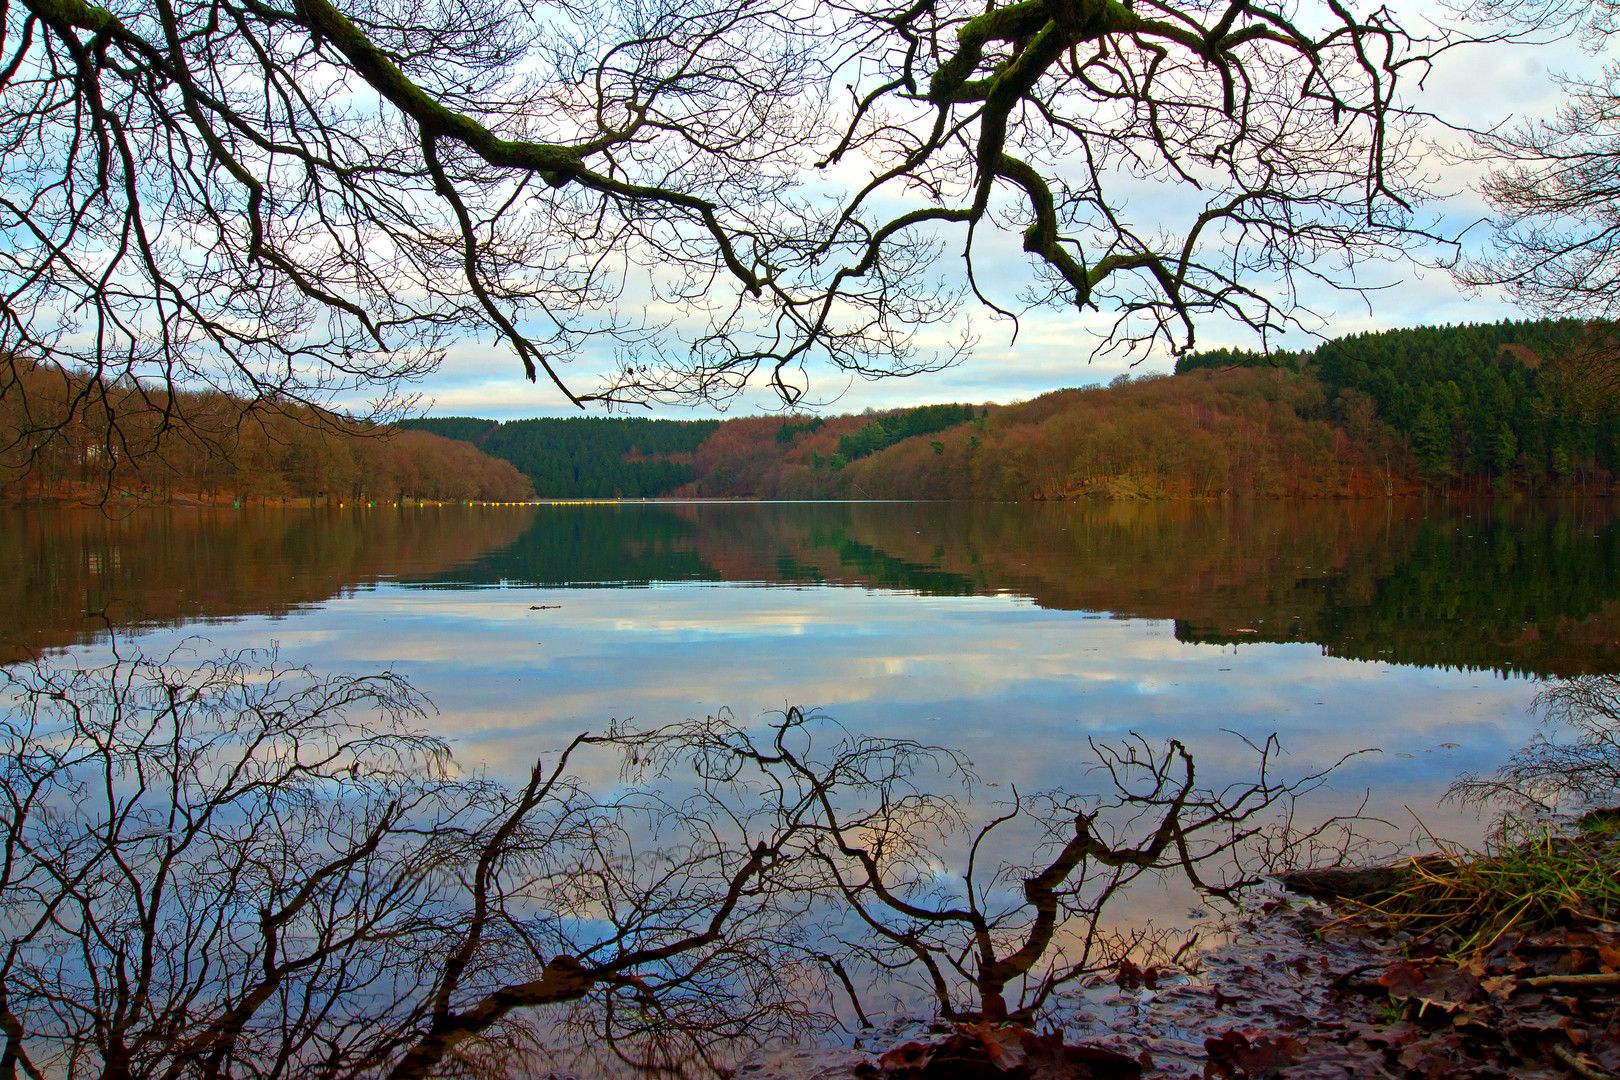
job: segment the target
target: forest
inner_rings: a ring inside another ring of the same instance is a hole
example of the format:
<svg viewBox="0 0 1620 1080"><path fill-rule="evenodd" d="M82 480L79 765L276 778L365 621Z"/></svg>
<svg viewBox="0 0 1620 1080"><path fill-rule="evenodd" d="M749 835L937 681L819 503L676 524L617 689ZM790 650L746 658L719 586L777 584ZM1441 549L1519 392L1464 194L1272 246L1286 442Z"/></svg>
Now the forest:
<svg viewBox="0 0 1620 1080"><path fill-rule="evenodd" d="M645 498L665 495L693 481L692 453L721 423L716 420L679 421L644 418L585 417L537 418L504 423L463 416L409 420L401 426L474 443L484 452L514 464L531 482L540 498Z"/></svg>
<svg viewBox="0 0 1620 1080"><path fill-rule="evenodd" d="M979 408L934 406L864 417L727 420L696 452L692 495L778 498L1157 499L1244 495L1264 497L1366 497L1439 489L1496 494L1611 491L1620 462L1617 349L1607 328L1568 319L1392 330L1333 339L1312 351L1264 354L1223 349L1189 355L1178 362L1175 375L1119 376L1109 386L1055 391L1025 402ZM908 430L924 416L946 420L924 433Z"/></svg>
<svg viewBox="0 0 1620 1080"><path fill-rule="evenodd" d="M27 393L0 395L0 501L50 499L225 503L424 501L513 501L532 497L532 485L518 470L464 442L423 431L401 431L359 423L295 402L252 403L218 392L174 393L128 382L109 389L53 365L36 364L23 369Z"/></svg>
<svg viewBox="0 0 1620 1080"><path fill-rule="evenodd" d="M462 417L417 420L410 426L467 441L518 466L542 497L696 497L994 499L1284 497L1376 497L1436 489L1494 494L1610 491L1620 463L1615 347L1606 327L1566 319L1401 329L1336 338L1308 351L1209 350L1180 358L1174 375L1119 376L1108 386L1062 390L1008 405L941 404L840 416L797 414L691 421L626 418L549 418L505 423Z"/></svg>
<svg viewBox="0 0 1620 1080"><path fill-rule="evenodd" d="M1612 480L1620 438L1614 397L1615 343L1606 327L1565 319L1390 330L1335 339L1308 353L1279 353L1272 356L1223 350L1184 358L1176 367L1178 374L1206 368L1272 366L1310 373L1322 384L1331 407L1328 417L1346 425L1371 413L1402 438L1419 473L1428 483L1509 491L1564 486L1599 487Z"/></svg>
<svg viewBox="0 0 1620 1080"><path fill-rule="evenodd" d="M781 448L774 439L775 420L746 418L726 422L697 452L694 495L795 498L1056 499L1093 495L1112 499L1214 497L1225 494L1294 495L1392 494L1410 487L1391 439L1389 466L1380 454L1383 442L1359 447L1310 414L1323 404L1317 383L1271 371L1238 370L1115 382L1114 386L1055 391L1025 403L988 407L972 419L937 432L908 438L852 461L838 451L839 439L862 427L862 418L837 418Z"/></svg>
<svg viewBox="0 0 1620 1080"><path fill-rule="evenodd" d="M351 421L288 401L266 411L222 394L167 394L132 385L95 398L87 382L48 364L30 369L30 393L6 397L0 420L0 498L37 498L98 491L146 500L505 501L526 498L652 498L656 497L1010 499L1192 499L1223 497L1379 497L1438 489L1486 494L1601 493L1612 491L1620 464L1620 349L1606 327L1567 319L1392 330L1333 339L1308 352L1260 353L1223 349L1187 355L1172 375L1120 376L1107 386L1065 389L1006 405L941 404L837 416L794 414L709 420L596 417L538 418L506 422L468 417L420 418L389 427ZM67 430L31 441L29 431Z"/></svg>

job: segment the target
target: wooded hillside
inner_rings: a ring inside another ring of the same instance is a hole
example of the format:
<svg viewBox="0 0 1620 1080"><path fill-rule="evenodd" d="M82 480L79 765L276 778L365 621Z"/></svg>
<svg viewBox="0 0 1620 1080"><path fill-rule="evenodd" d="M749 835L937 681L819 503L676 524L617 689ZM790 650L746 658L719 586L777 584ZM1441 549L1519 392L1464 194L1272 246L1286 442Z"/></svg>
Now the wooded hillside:
<svg viewBox="0 0 1620 1080"><path fill-rule="evenodd" d="M694 480L692 453L721 423L716 420L679 421L646 418L592 417L538 418L501 423L464 416L407 421L404 426L474 443L485 452L509 462L531 480L539 498L649 498L667 494Z"/></svg>
<svg viewBox="0 0 1620 1080"><path fill-rule="evenodd" d="M514 501L532 496L531 485L510 463L492 458L470 444L422 431L395 431L358 424L290 402L249 409L245 403L219 393L169 394L122 383L113 394L55 366L36 365L26 371L27 392L0 399L0 499L60 498L123 499L158 502L273 501ZM116 427L106 422L111 412L119 417Z"/></svg>
<svg viewBox="0 0 1620 1080"><path fill-rule="evenodd" d="M1117 382L1111 387L1056 391L1029 402L980 410L974 418L937 432L908 438L852 462L838 453L838 443L862 418L837 418L781 447L773 437L780 420L742 419L725 423L698 452L694 494L802 498L1050 499L1092 495L1116 498L1212 497L1232 493L1274 496L1390 493L1411 486L1398 444L1375 425L1358 441L1316 416L1325 406L1320 383L1275 371L1237 370Z"/></svg>
<svg viewBox="0 0 1620 1080"><path fill-rule="evenodd" d="M1613 481L1620 438L1614 401L1615 343L1606 329L1591 328L1576 320L1547 320L1446 327L1423 327L1362 334L1328 341L1311 353L1282 353L1268 357L1225 350L1183 358L1177 373L1232 365L1248 367L1278 365L1316 377L1326 390L1329 419L1348 427L1371 414L1402 438L1422 479L1431 484L1503 491L1567 487L1596 488Z"/></svg>
<svg viewBox="0 0 1620 1080"><path fill-rule="evenodd" d="M1390 495L1433 487L1498 493L1611 490L1620 467L1620 411L1615 408L1613 340L1572 320L1398 330L1336 339L1309 353L1260 354L1223 350L1185 357L1176 376L1120 377L1107 387L1055 391L1027 402L975 410L938 405L871 417L740 419L724 423L696 453L693 495L783 498L1055 499L1091 495L1113 498L1298 497ZM860 432L906 430L911 418L936 414L954 421L923 434L902 434L866 451Z"/></svg>
<svg viewBox="0 0 1620 1080"><path fill-rule="evenodd" d="M1034 499L1384 496L1434 488L1491 493L1608 492L1620 471L1620 351L1606 329L1560 320L1397 330L1334 339L1311 351L1266 355L1223 349L1184 357L1175 376L1120 377L1107 387L1061 390L1009 405L944 404L840 416L797 415L692 421L609 417L540 418L503 423L470 417L422 418L388 431L341 420L291 403L253 411L221 394L165 395L130 385L96 400L83 380L46 365L29 370L30 391L0 405L0 499L97 489L148 499L489 500L682 496L782 498ZM32 437L55 426L70 432L64 440ZM126 415L116 430L104 421L109 409Z"/></svg>

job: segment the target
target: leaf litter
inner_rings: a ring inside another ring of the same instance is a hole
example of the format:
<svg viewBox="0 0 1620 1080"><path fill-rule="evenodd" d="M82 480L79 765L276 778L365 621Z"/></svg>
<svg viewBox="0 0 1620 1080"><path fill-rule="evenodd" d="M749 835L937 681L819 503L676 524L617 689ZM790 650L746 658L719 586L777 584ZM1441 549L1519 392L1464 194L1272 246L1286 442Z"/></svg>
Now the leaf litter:
<svg viewBox="0 0 1620 1080"><path fill-rule="evenodd" d="M778 1048L754 1054L739 1067L738 1080L1141 1080L1199 1077L1209 1080L1442 1080L1570 1080L1620 1080L1620 926L1569 912L1565 925L1529 933L1503 932L1488 947L1462 957L1447 955L1458 942L1443 935L1416 935L1354 915L1337 914L1313 901L1276 899L1240 921L1226 943L1190 962L1191 971L1165 967L1143 970L1128 962L1065 997L1041 1034L1016 1025L913 1023L879 1035L877 1049Z"/></svg>

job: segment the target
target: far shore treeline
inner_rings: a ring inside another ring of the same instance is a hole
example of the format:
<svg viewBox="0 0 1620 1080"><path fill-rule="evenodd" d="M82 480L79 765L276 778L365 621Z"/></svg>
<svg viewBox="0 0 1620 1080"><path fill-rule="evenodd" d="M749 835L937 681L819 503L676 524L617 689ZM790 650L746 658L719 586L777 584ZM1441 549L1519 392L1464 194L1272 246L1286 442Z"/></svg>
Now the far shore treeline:
<svg viewBox="0 0 1620 1080"><path fill-rule="evenodd" d="M0 396L0 501L51 499L222 503L455 501L515 501L532 497L533 486L511 463L487 455L465 442L422 431L394 431L341 418L299 403L277 402L252 408L223 393L171 394L121 383L109 392L58 368L37 364L21 373L22 391Z"/></svg>
<svg viewBox="0 0 1620 1080"><path fill-rule="evenodd" d="M542 497L699 497L995 499L1281 497L1374 497L1436 489L1499 494L1608 493L1620 472L1620 411L1615 408L1616 350L1606 330L1569 319L1394 330L1334 339L1309 352L1208 351L1183 357L1174 376L1120 377L1107 387L1060 390L1007 406L935 405L858 415L746 417L722 422L599 418L537 419L506 423L462 417L413 421L413 427L468 441L524 470Z"/></svg>
<svg viewBox="0 0 1620 1080"><path fill-rule="evenodd" d="M0 498L36 497L97 481L152 499L480 500L671 497L972 499L1377 497L1437 489L1486 494L1610 493L1620 473L1620 350L1607 328L1567 319L1395 330L1334 339L1309 352L1206 351L1178 360L1175 375L1122 376L1106 387L1060 390L1008 405L943 404L843 416L779 415L717 421L605 417L544 418L506 422L466 417L415 419L392 429L316 422L306 407L288 407L263 418L218 395L182 401L189 423L155 460L107 461L91 415L76 446L51 446L29 466L24 445L0 462ZM71 377L40 369L39 380L71 389ZM151 426L162 424L162 408L152 407ZM21 422L0 409L0 426Z"/></svg>
<svg viewBox="0 0 1620 1080"><path fill-rule="evenodd" d="M580 416L521 420L504 423L467 417L428 418L404 422L401 427L474 443L481 451L511 463L532 481L540 498L639 498L663 496L694 481L693 453L722 423L717 420L672 421L659 419Z"/></svg>

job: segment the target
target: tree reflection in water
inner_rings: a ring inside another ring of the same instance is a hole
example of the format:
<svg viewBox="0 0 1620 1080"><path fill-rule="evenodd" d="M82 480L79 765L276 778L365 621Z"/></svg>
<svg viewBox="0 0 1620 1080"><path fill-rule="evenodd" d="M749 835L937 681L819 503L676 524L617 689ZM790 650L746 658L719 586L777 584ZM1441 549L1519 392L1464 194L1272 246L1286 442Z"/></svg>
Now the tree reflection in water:
<svg viewBox="0 0 1620 1080"><path fill-rule="evenodd" d="M1289 832L1290 807L1320 776L1289 783L1272 778L1273 743L1258 746L1255 779L1220 791L1196 785L1192 757L1182 745L1095 747L1105 795L1016 794L984 821L971 801L976 779L961 754L909 740L867 738L794 708L760 731L723 717L652 730L581 735L514 786L457 765L444 741L421 731L431 704L396 674L321 676L260 652L205 658L120 658L98 669L38 664L8 670L0 730L5 954L0 972L0 1077L475 1076L533 1072L559 1025L583 1033L598 1054L648 1072L719 1071L736 1045L826 1029L833 979L856 1002L873 977L920 970L942 1015L1031 1016L1066 982L1118 962L1143 936L1108 931L1101 909L1143 874L1182 870L1208 894L1228 895L1327 836Z"/></svg>
<svg viewBox="0 0 1620 1080"><path fill-rule="evenodd" d="M797 910L761 873L792 830L735 845L693 812L633 785L604 799L587 791L573 772L580 754L604 747L631 755L667 733L578 738L515 788L455 768L445 743L415 730L429 704L397 675L319 677L251 653L209 660L195 668L138 658L91 670L26 667L9 673L12 700L4 722L4 964L6 1055L28 1073L119 1077L258 1075L396 1076L499 1072L508 1058L529 1048L524 1012L585 997L634 998L695 1044L745 1032L788 1032L806 1020L796 957L789 953ZM636 844L656 821L657 845Z"/></svg>
<svg viewBox="0 0 1620 1080"><path fill-rule="evenodd" d="M1451 786L1447 796L1475 806L1498 805L1510 816L1527 814L1539 817L1567 812L1615 813L1620 804L1620 675L1607 674L1548 680L1537 694L1530 709L1543 717L1543 729L1491 776L1465 775Z"/></svg>
<svg viewBox="0 0 1620 1080"><path fill-rule="evenodd" d="M967 800L978 781L964 757L946 749L844 734L825 718L791 708L763 741L734 726L717 726L700 738L702 776L729 778L743 763L756 768L782 819L800 826L792 872L835 900L819 945L826 955L843 957L837 973L853 999L847 967L918 976L935 1009L947 1019L1030 1020L1065 986L1134 957L1161 955L1174 939L1149 927L1116 928L1103 911L1145 875L1182 874L1207 898L1232 899L1276 869L1342 857L1354 837L1350 819L1332 819L1307 830L1293 827L1296 800L1317 787L1332 768L1289 782L1274 776L1277 741L1248 745L1255 757L1249 780L1216 788L1198 786L1193 756L1179 740L1159 748L1139 736L1117 747L1091 742L1090 794L1059 790L1020 795L975 814ZM923 766L946 767L962 785L956 798L916 783ZM830 753L815 744L834 733Z"/></svg>

